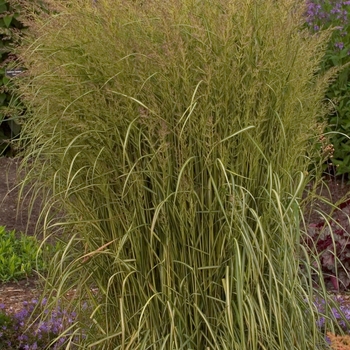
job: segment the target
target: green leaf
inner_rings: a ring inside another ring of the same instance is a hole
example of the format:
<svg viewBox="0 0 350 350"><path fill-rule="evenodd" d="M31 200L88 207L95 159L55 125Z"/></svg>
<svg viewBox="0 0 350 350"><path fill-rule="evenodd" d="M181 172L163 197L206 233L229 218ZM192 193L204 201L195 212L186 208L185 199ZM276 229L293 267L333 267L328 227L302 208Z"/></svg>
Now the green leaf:
<svg viewBox="0 0 350 350"><path fill-rule="evenodd" d="M339 63L339 58L337 56L333 56L332 58L331 56L331 60L334 66L337 66Z"/></svg>
<svg viewBox="0 0 350 350"><path fill-rule="evenodd" d="M13 17L12 15L7 15L9 16L4 16L3 19L5 25L8 29L10 27Z"/></svg>
<svg viewBox="0 0 350 350"><path fill-rule="evenodd" d="M8 11L7 10L7 6L5 2L1 1L0 2L0 13Z"/></svg>
<svg viewBox="0 0 350 350"><path fill-rule="evenodd" d="M3 105L4 101L5 102L7 95L6 93L0 93L0 106Z"/></svg>

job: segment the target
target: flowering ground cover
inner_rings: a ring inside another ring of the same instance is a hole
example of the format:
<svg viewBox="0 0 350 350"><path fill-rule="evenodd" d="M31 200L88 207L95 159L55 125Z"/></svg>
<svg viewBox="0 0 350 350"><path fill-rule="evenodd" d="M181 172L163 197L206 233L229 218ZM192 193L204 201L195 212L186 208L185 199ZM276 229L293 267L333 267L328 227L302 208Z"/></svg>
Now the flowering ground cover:
<svg viewBox="0 0 350 350"><path fill-rule="evenodd" d="M38 300L34 299L28 302L24 302L21 310L13 314L2 312L5 306L0 304L0 348L31 350L45 349L51 344L50 349L58 349L67 342L65 337L61 337L56 342L55 339L75 321L76 315L75 313L68 314L65 310L58 306L56 310L49 315L45 321L38 319L28 325L28 320L31 315L36 312L40 312L41 308L45 308L45 299L38 305Z"/></svg>

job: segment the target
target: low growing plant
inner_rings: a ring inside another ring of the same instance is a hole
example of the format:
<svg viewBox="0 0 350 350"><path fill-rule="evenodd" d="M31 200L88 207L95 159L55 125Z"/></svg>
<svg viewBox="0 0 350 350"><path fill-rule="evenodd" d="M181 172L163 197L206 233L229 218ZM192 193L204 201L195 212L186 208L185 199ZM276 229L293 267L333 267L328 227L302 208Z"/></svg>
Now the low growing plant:
<svg viewBox="0 0 350 350"><path fill-rule="evenodd" d="M60 307L60 305L50 312L46 314L46 320L38 319L38 315L45 309L46 302L45 298L41 303L34 299L29 302L24 302L22 309L14 314L4 311L3 306L0 305L0 347L4 349L29 350L39 350L50 349L55 350L67 345L68 334L63 335L75 321L76 317L76 313L69 313ZM74 349L72 343L68 349Z"/></svg>
<svg viewBox="0 0 350 350"><path fill-rule="evenodd" d="M348 335L342 336L338 336L333 334L329 332L327 335L330 342L331 348L335 350L350 350L350 336Z"/></svg>
<svg viewBox="0 0 350 350"><path fill-rule="evenodd" d="M350 201L348 200L334 206L331 217L323 213L323 219L320 219L318 222L309 224L305 240L305 244L309 250L310 256L315 256L320 263L324 278L328 287L336 290L343 289L348 289L350 285L350 223L349 219L350 211Z"/></svg>
<svg viewBox="0 0 350 350"><path fill-rule="evenodd" d="M12 231L8 231L4 226L0 226L0 282L6 282L12 280L18 280L26 277L32 274L33 270L42 271L47 268L47 262L44 258L44 250L48 253L53 252L55 248L52 246L46 245L42 247L39 241L34 237Z"/></svg>

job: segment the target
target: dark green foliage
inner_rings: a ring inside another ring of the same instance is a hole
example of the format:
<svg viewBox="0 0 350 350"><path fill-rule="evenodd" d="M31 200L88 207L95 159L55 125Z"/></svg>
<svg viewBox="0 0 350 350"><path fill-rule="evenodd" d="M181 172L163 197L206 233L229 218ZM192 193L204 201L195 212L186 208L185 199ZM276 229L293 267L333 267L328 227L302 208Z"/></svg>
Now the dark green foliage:
<svg viewBox="0 0 350 350"><path fill-rule="evenodd" d="M19 41L20 36L20 32L23 28L22 24L18 19L20 11L18 7L11 6L6 0L0 0L0 33L1 37L0 46L0 154L10 152L9 141L10 139L19 134L20 127L17 121L18 117L15 106L19 103L17 98L13 94L11 87L11 78L6 73L13 65L16 58L13 51Z"/></svg>

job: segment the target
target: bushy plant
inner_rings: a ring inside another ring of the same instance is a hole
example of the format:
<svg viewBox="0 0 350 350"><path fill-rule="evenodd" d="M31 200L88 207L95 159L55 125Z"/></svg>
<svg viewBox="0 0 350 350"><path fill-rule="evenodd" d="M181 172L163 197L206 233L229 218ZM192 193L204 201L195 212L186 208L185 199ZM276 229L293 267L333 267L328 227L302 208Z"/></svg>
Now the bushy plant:
<svg viewBox="0 0 350 350"><path fill-rule="evenodd" d="M22 233L17 233L13 230L8 232L4 226L0 226L0 282L6 282L12 280L18 280L26 277L32 274L33 270L42 271L46 269L47 265L43 255L44 250L48 253L53 253L55 248L52 246L46 245L42 247L39 241L34 237L26 235Z"/></svg>
<svg viewBox="0 0 350 350"><path fill-rule="evenodd" d="M142 1L103 0L95 1L54 1L48 5L54 13L33 14L28 20L29 32L19 56L27 71L20 81L19 90L28 111L21 141L26 150L23 164L29 163L27 181L35 180L38 190L48 188L47 211L61 209L66 218L61 222L46 220L45 233L60 225L69 235L65 248L56 254L48 273L47 292L59 297L72 288L76 289L75 309L86 298L93 310L88 316L88 335L79 344L80 348L117 349L312 349L326 347L324 336L316 326L317 312L311 301L315 293L310 275L300 276L300 196L311 175L307 175L310 164L319 154L316 146L320 137L318 121L328 109L321 103L331 75L316 75L324 53L328 32L313 35L304 28L304 1L288 0ZM332 327L332 322L325 322L325 331ZM91 293L92 286L100 292ZM78 323L73 332L79 333Z"/></svg>
<svg viewBox="0 0 350 350"><path fill-rule="evenodd" d="M20 130L19 120L20 108L17 109L19 102L12 89L11 78L6 74L7 70L10 70L15 60L14 49L19 43L20 36L20 32L23 28L23 24L17 19L20 15L20 4L15 4L11 5L8 0L0 0L0 35L1 39L0 44L0 155L10 150L10 139L15 136L17 136Z"/></svg>
<svg viewBox="0 0 350 350"><path fill-rule="evenodd" d="M343 67L338 77L330 86L325 96L334 102L334 110L329 116L326 131L331 133L330 140L334 147L334 151L329 170L338 175L346 174L350 174L350 84L349 80L350 68L350 1L332 0L307 0L308 7L306 14L308 26L312 31L316 33L323 29L333 27L333 33L323 60L322 70L326 70L332 67Z"/></svg>

